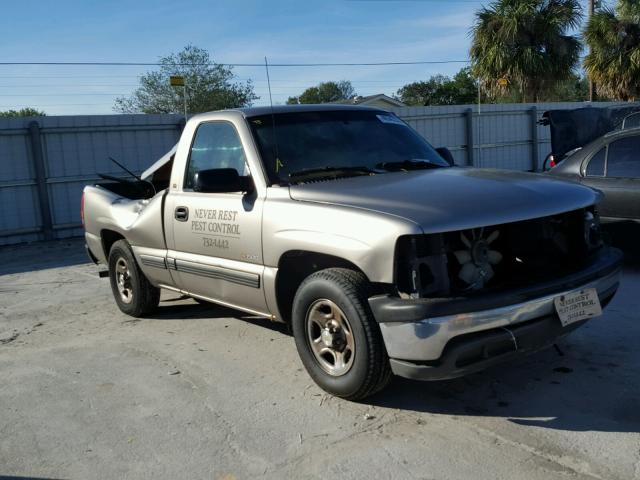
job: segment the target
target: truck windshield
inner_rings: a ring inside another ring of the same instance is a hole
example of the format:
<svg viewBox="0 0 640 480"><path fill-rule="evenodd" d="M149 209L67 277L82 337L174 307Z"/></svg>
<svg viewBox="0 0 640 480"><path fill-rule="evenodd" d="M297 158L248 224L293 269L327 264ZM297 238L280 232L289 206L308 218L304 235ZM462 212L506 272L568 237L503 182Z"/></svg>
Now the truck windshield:
<svg viewBox="0 0 640 480"><path fill-rule="evenodd" d="M426 140L393 114L381 111L349 110L279 113L253 117L248 119L271 183L288 183L304 176L305 172L313 172L313 178L321 177L324 170L328 176L338 176L339 171L347 175L385 173L399 168L387 168L387 166L404 166L408 169L418 168L449 167L447 163Z"/></svg>

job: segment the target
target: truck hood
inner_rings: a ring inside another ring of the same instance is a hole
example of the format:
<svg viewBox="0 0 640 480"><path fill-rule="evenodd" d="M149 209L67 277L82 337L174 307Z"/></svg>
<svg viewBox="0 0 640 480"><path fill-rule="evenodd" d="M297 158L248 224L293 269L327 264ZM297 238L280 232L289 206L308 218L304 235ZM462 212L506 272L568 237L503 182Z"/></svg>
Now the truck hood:
<svg viewBox="0 0 640 480"><path fill-rule="evenodd" d="M416 223L427 233L461 230L513 222L558 214L588 206L598 202L601 194L590 188L541 175L488 169L442 168L430 170L388 173L289 186L290 195L293 200L323 203L365 209L404 218Z"/></svg>

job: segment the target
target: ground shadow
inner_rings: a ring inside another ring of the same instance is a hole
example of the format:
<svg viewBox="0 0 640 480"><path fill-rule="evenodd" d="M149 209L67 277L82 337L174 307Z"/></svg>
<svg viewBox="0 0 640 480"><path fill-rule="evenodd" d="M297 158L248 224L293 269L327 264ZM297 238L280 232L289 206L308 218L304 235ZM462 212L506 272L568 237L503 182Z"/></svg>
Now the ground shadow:
<svg viewBox="0 0 640 480"><path fill-rule="evenodd" d="M36 477L26 476L28 477L20 476L8 476L0 475L0 480L60 480L62 479L57 479L41 477Z"/></svg>
<svg viewBox="0 0 640 480"><path fill-rule="evenodd" d="M614 343L610 341L602 342L600 351L592 352L593 344L586 338L569 337L559 343L559 350L548 349L466 377L446 381L430 382L412 381L396 377L383 392L365 400L365 404L410 411L458 416L501 417L519 425L573 431L640 432L640 380L636 373L640 366L632 348L618 347L612 352ZM213 304L199 304L184 297L168 298L151 318L158 320L189 319L226 320L232 318L290 336L286 325ZM595 331L589 335L600 335Z"/></svg>
<svg viewBox="0 0 640 480"><path fill-rule="evenodd" d="M625 255L625 265L636 268L640 268L640 221L615 221L603 223L603 230L606 241L612 245L622 250Z"/></svg>
<svg viewBox="0 0 640 480"><path fill-rule="evenodd" d="M412 411L458 416L501 417L520 425L571 431L640 432L640 394L638 382L631 366L627 367L613 362L599 364L591 359L576 358L572 355L560 355L552 349L466 377L446 381L432 382L412 381L396 377L388 388L364 403ZM563 344L562 349L572 348L570 344Z"/></svg>
<svg viewBox="0 0 640 480"><path fill-rule="evenodd" d="M83 237L61 240L18 245L0 246L0 277L4 275L38 271L47 269L64 267L83 264L90 262L85 249Z"/></svg>
<svg viewBox="0 0 640 480"><path fill-rule="evenodd" d="M288 326L280 322L274 322L264 317L256 316L231 308L212 303L200 303L185 296L175 296L177 297L163 298L158 309L152 314L142 319L136 319L126 320L130 322L142 321L146 319L151 320L174 320L178 319L193 320L201 319L206 320L228 319L230 318L252 324L266 329L284 334L289 336L289 331Z"/></svg>

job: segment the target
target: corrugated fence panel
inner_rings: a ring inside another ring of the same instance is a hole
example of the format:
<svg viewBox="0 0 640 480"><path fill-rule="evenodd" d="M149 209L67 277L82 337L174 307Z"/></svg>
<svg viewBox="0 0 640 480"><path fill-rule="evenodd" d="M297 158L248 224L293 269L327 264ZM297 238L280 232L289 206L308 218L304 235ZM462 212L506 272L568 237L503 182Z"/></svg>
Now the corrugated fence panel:
<svg viewBox="0 0 640 480"><path fill-rule="evenodd" d="M40 211L38 203L35 197L35 189L31 186L15 186L7 186L0 188L0 204L2 211L0 215L0 232L5 231L18 231L20 237L26 237L21 241L28 241L32 239L33 235L26 233L40 227ZM4 238L0 237L0 243Z"/></svg>
<svg viewBox="0 0 640 480"><path fill-rule="evenodd" d="M53 223L58 226L76 224L80 223L80 200L82 191L84 187L88 183L85 179L78 181L73 181L54 183L49 183L48 188L50 201L52 206Z"/></svg>
<svg viewBox="0 0 640 480"><path fill-rule="evenodd" d="M175 115L100 115L0 119L0 245L43 239L43 216L40 210L39 188L47 190L53 226L49 238L64 238L82 234L79 224L79 205L82 188L97 179L98 172L122 176L123 172L107 158L113 157L135 172L141 172L170 149L178 140L183 117ZM436 147L445 146L451 150L457 164L481 167L521 170L540 170L550 149L549 128L534 124L546 110L587 107L585 103L552 103L548 104L515 104L406 107L392 109L396 113ZM44 171L43 183L38 184L36 177L36 164L29 125L35 120L38 124ZM534 129L539 143L534 146Z"/></svg>
<svg viewBox="0 0 640 480"><path fill-rule="evenodd" d="M410 107L396 108L392 111L402 118L435 146L446 146L451 150L457 163L461 165L471 165L470 149L473 157L473 165L478 167L520 170L541 170L545 159L550 150L550 129L536 124L546 110L581 108L589 107L590 104L578 102L559 103L470 105ZM535 128L538 140L536 149L533 142ZM602 102L596 106L606 106L617 104ZM534 107L536 114L534 118Z"/></svg>
<svg viewBox="0 0 640 480"><path fill-rule="evenodd" d="M446 146L450 149L456 161L462 164L467 164L466 146L467 142L466 133L466 120L465 113L469 107L408 107L393 110L435 147Z"/></svg>
<svg viewBox="0 0 640 480"><path fill-rule="evenodd" d="M8 182L28 180L33 177L29 162L30 154L30 146L27 137L23 134L11 132L0 136L0 158L7 159L0 163L0 182ZM15 132L21 131L16 129Z"/></svg>
<svg viewBox="0 0 640 480"><path fill-rule="evenodd" d="M40 224L40 211L36 193L33 168L31 160L31 147L24 119L18 122L4 118L0 118L0 233L4 231L13 231L18 233L11 238L12 242L21 242L32 241L38 238L36 233L28 233L38 231ZM5 238L0 236L0 245L4 243Z"/></svg>
<svg viewBox="0 0 640 480"><path fill-rule="evenodd" d="M0 119L0 240L0 245L43 239L42 221L30 134L28 129L31 122L38 121L46 181L46 189L49 201L53 226L52 238L64 238L82 234L80 223L80 196L84 186L98 179L98 172L121 176L125 175L108 157L113 157L134 172L141 172L166 152L177 142L182 126L182 117L173 115L108 115L104 116L76 116Z"/></svg>

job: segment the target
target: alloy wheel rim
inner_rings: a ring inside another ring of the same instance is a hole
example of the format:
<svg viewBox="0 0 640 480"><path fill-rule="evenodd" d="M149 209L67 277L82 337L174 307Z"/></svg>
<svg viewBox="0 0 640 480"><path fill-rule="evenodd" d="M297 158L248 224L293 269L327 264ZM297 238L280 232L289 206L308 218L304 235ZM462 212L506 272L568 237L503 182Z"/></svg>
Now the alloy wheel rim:
<svg viewBox="0 0 640 480"><path fill-rule="evenodd" d="M121 256L116 263L116 281L119 294L122 301L126 304L130 304L133 300L133 288L131 282L131 277L127 261Z"/></svg>
<svg viewBox="0 0 640 480"><path fill-rule="evenodd" d="M355 341L350 324L345 314L333 301L326 299L319 299L312 304L308 310L306 322L307 338L310 347L316 360L322 369L331 376L341 376L346 374L352 367L355 355Z"/></svg>

